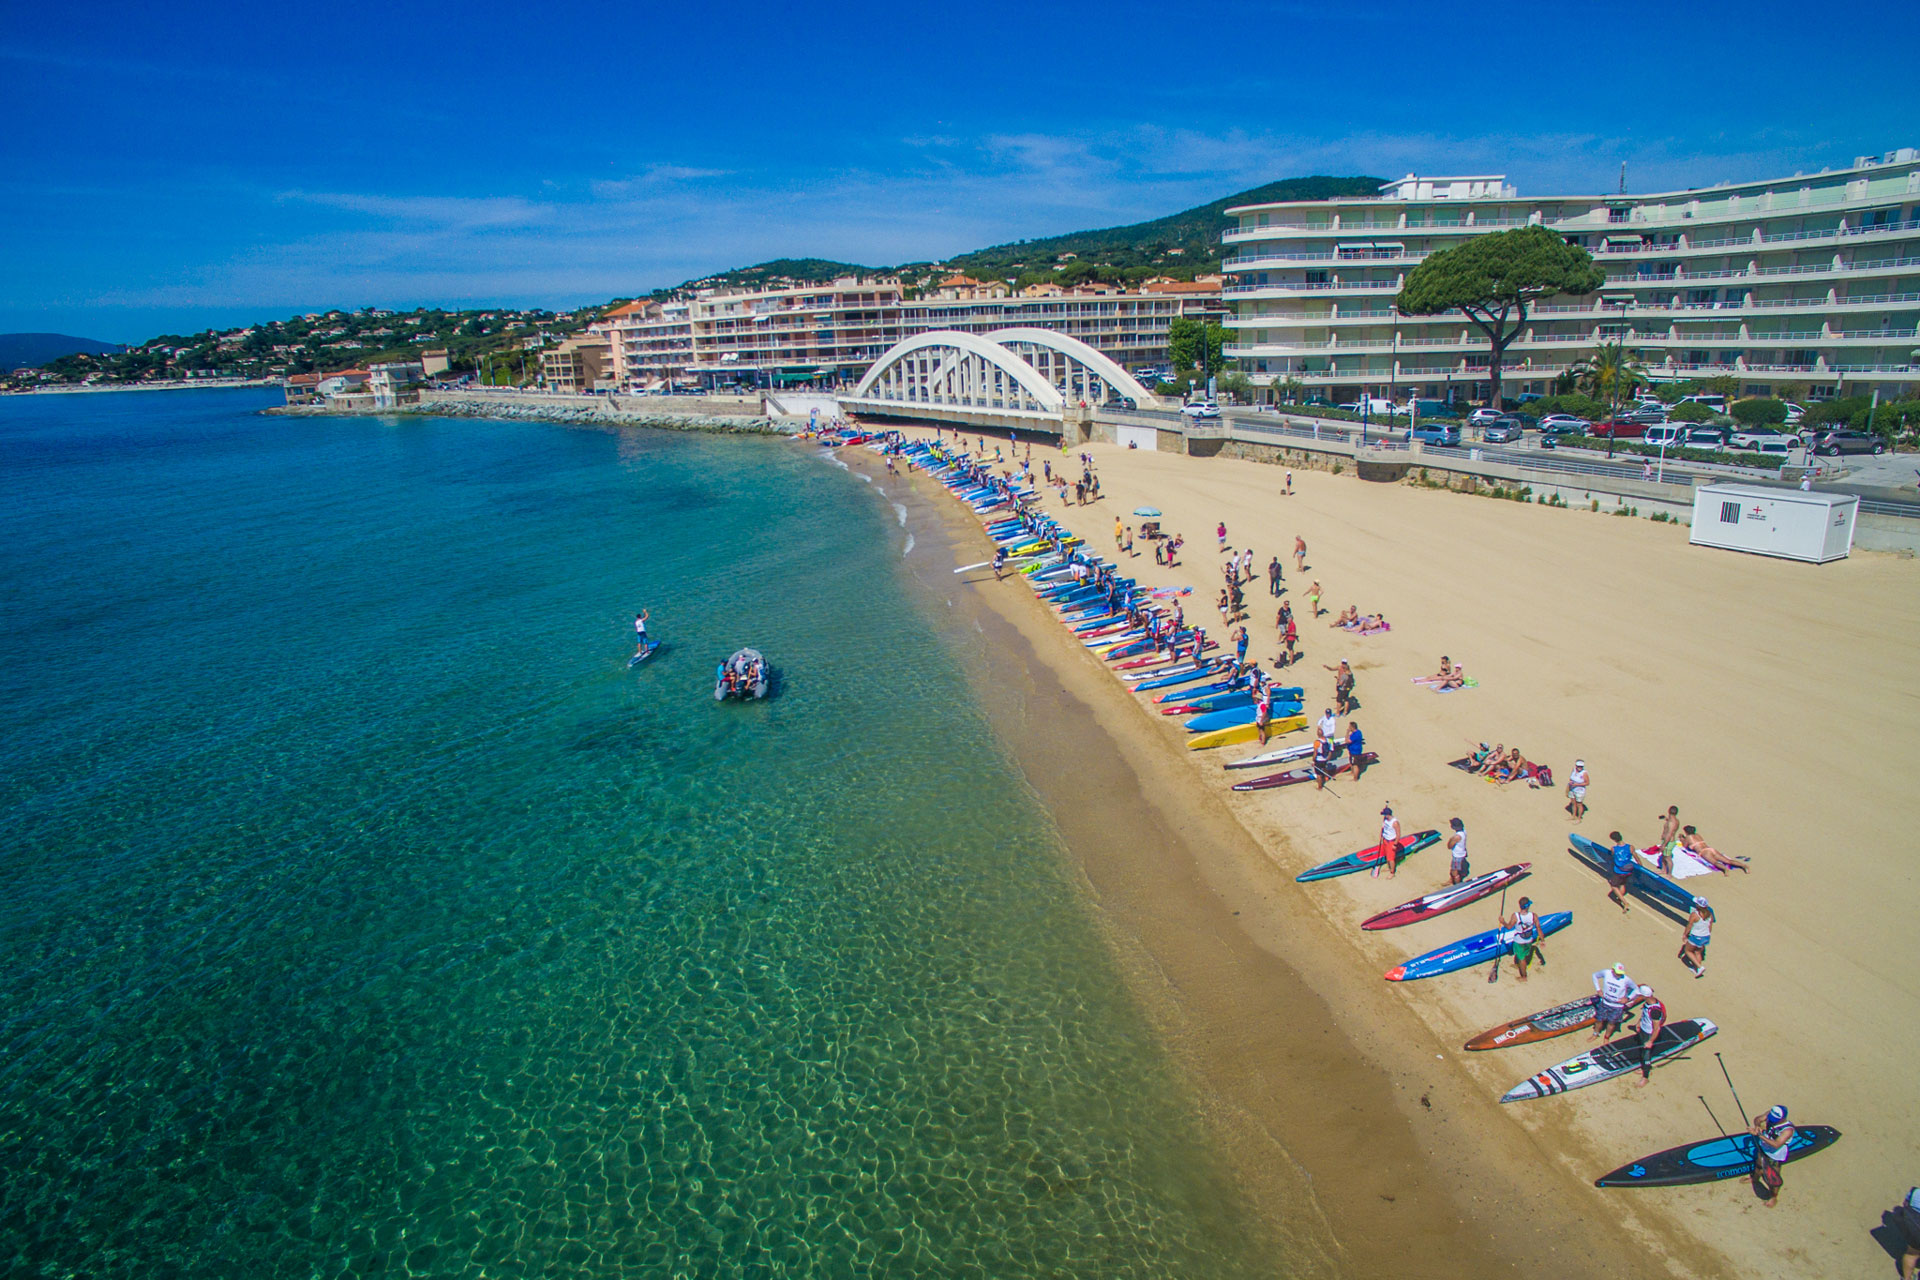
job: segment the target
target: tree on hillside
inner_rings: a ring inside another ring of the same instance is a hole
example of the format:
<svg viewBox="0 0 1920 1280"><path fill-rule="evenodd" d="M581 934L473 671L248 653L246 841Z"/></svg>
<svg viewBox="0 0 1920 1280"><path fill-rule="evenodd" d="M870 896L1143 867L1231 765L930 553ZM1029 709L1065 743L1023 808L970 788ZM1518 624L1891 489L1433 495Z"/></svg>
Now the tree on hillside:
<svg viewBox="0 0 1920 1280"><path fill-rule="evenodd" d="M1502 407L1501 380L1504 352L1526 326L1529 307L1542 298L1558 295L1576 296L1594 292L1604 281L1604 272L1583 248L1569 244L1545 227L1531 226L1475 238L1459 246L1435 252L1408 274L1394 305L1405 316L1428 316L1459 310L1488 337L1490 345L1489 379L1494 407Z"/></svg>

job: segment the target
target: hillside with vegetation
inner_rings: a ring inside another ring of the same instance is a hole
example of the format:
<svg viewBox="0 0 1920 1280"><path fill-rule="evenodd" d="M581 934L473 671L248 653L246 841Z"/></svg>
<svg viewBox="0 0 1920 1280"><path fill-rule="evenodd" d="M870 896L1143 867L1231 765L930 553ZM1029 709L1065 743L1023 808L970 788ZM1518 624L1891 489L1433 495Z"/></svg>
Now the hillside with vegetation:
<svg viewBox="0 0 1920 1280"><path fill-rule="evenodd" d="M68 335L48 333L0 333L0 372L36 367L63 356L79 353L101 354L123 350L122 345Z"/></svg>

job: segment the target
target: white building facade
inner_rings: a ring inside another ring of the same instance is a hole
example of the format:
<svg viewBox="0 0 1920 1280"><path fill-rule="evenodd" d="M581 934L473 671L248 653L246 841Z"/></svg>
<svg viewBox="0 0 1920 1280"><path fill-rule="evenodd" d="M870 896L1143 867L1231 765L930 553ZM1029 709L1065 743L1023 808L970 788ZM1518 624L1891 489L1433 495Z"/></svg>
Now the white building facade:
<svg viewBox="0 0 1920 1280"><path fill-rule="evenodd" d="M1488 395L1486 338L1459 314L1409 318L1394 312L1393 301L1408 272L1430 254L1491 232L1539 224L1588 249L1607 272L1606 285L1589 297L1544 299L1503 361L1504 393L1551 392L1553 379L1616 335L1656 381L1731 376L1743 395L1773 394L1786 387L1815 397L1909 391L1920 383L1920 152L1907 147L1830 172L1644 196L1557 196L1523 200L1501 175L1400 179L1370 198L1249 205L1226 210L1240 225L1225 234L1231 354L1258 384L1293 378L1329 400L1362 395L1480 400Z"/></svg>

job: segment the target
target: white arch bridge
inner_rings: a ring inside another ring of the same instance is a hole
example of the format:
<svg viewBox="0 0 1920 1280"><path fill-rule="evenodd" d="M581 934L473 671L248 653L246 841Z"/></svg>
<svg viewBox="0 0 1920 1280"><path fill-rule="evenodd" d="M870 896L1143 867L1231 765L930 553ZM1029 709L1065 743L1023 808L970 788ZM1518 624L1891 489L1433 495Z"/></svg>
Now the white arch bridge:
<svg viewBox="0 0 1920 1280"><path fill-rule="evenodd" d="M1155 397L1112 359L1078 339L1045 329L1010 328L979 335L947 330L919 334L897 343L878 359L851 393L839 398L847 411L984 427L1046 431L1066 435L1099 408L1144 408L1156 405Z"/></svg>

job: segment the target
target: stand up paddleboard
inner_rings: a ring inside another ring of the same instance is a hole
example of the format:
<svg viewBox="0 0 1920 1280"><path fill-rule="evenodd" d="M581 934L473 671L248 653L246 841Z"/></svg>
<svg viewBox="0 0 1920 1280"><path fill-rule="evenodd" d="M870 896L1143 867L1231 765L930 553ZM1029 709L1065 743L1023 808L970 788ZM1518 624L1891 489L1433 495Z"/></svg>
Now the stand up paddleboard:
<svg viewBox="0 0 1920 1280"><path fill-rule="evenodd" d="M1303 784L1314 780L1316 766L1311 764L1232 784L1231 791L1242 792L1270 789ZM1352 765L1351 759L1345 764L1340 764L1338 754L1330 764L1326 776L1330 782L1337 773ZM1363 768L1377 764L1379 757L1375 752L1363 752L1359 762Z"/></svg>
<svg viewBox="0 0 1920 1280"><path fill-rule="evenodd" d="M638 652L629 659L628 668L631 669L648 660L662 645L664 641L650 641L644 649Z"/></svg>
<svg viewBox="0 0 1920 1280"><path fill-rule="evenodd" d="M1522 1045L1550 1039L1592 1026L1597 1018L1598 996L1594 995L1568 1002L1502 1024L1477 1035L1465 1043L1464 1048L1470 1051L1481 1051ZM1644 997L1631 997L1625 1007L1629 1011L1638 1008Z"/></svg>
<svg viewBox="0 0 1920 1280"><path fill-rule="evenodd" d="M1703 1140L1657 1152L1616 1169L1596 1180L1595 1187L1671 1187L1729 1179L1749 1175L1753 1166L1756 1140L1748 1133ZM1817 1153L1834 1144L1842 1136L1836 1128L1818 1125L1796 1125L1787 1156L1788 1163Z"/></svg>
<svg viewBox="0 0 1920 1280"><path fill-rule="evenodd" d="M1362 922L1361 928L1365 930L1380 930L1400 927L1438 916L1485 897L1529 875L1531 863L1521 863L1481 875L1430 893L1377 914Z"/></svg>
<svg viewBox="0 0 1920 1280"><path fill-rule="evenodd" d="M1318 865L1297 876L1296 882L1312 882L1352 874L1385 863L1385 852L1379 843ZM1401 837L1395 842L1398 847L1396 862L1437 842L1440 837L1438 830L1426 830ZM1311 777L1311 769L1303 771Z"/></svg>
<svg viewBox="0 0 1920 1280"><path fill-rule="evenodd" d="M1473 966L1511 953L1514 930L1497 928L1479 933L1421 955L1391 969L1384 975L1387 981L1407 981L1423 979ZM1537 923L1541 938L1551 936L1571 923L1571 912L1561 912L1540 916Z"/></svg>
<svg viewBox="0 0 1920 1280"><path fill-rule="evenodd" d="M1516 1084L1500 1098L1502 1103L1552 1096L1630 1074L1641 1067L1642 1051L1640 1046L1623 1042L1613 1042L1573 1057ZM1705 1019L1686 1019L1666 1024L1656 1038L1652 1058L1653 1065L1661 1065L1717 1033L1717 1025Z"/></svg>
<svg viewBox="0 0 1920 1280"><path fill-rule="evenodd" d="M1636 860L1629 875L1627 892L1665 910L1676 913L1683 921L1691 914L1694 894L1676 882L1657 872L1647 869ZM1605 875L1611 873L1612 853L1610 849L1577 832L1568 836L1571 851L1581 860Z"/></svg>

